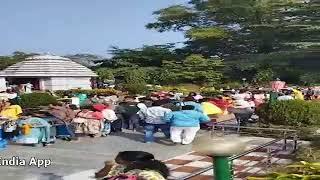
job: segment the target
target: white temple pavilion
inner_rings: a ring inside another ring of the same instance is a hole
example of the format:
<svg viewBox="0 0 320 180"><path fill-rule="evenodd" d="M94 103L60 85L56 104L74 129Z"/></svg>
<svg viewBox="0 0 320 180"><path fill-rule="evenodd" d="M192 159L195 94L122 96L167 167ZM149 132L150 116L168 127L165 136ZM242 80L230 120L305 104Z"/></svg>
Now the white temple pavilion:
<svg viewBox="0 0 320 180"><path fill-rule="evenodd" d="M24 61L15 64L11 66L0 72L0 89L4 89L6 86L6 82L12 85L17 85L31 83L35 90L65 90L81 88L82 89L91 89L91 79L98 76L92 71L88 68L77 63L67 58L62 57L58 56L48 55L41 55L37 56L33 56L28 58Z"/></svg>

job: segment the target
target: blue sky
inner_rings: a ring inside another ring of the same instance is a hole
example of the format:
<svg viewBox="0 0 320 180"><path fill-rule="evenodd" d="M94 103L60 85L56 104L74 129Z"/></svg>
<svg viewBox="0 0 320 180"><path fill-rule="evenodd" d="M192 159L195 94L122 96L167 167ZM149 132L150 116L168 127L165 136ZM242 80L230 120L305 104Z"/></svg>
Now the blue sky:
<svg viewBox="0 0 320 180"><path fill-rule="evenodd" d="M142 46L144 44L158 44L182 41L184 36L180 33L159 33L155 31L145 29L145 24L154 20L152 12L170 5L183 3L187 0L0 0L0 55L7 55L17 50L29 52L50 53L61 55L67 54L84 53L92 53L102 55L107 55L107 51L111 45L115 45L121 48L133 48Z"/></svg>

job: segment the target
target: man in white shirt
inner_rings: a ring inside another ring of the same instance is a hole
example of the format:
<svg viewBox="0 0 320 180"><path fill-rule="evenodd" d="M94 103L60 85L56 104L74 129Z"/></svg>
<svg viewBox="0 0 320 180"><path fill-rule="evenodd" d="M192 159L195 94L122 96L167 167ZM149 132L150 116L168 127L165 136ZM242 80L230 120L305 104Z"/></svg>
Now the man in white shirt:
<svg viewBox="0 0 320 180"><path fill-rule="evenodd" d="M240 90L240 92L235 94L235 95L232 96L236 99L241 99L246 100L247 99L251 99L251 93L248 92L244 90Z"/></svg>
<svg viewBox="0 0 320 180"><path fill-rule="evenodd" d="M25 93L32 93L32 89L33 85L29 82L25 85Z"/></svg>
<svg viewBox="0 0 320 180"><path fill-rule="evenodd" d="M281 96L278 97L277 100L280 101L294 100L294 98L289 92L285 92L285 94Z"/></svg>
<svg viewBox="0 0 320 180"><path fill-rule="evenodd" d="M251 104L250 102L243 99L239 96L235 96L234 98L233 96L234 102L234 107L232 108L230 108L230 112L234 113L237 119L237 121L241 124L239 125L245 126L248 121L254 112L254 110L255 106L253 102Z"/></svg>
<svg viewBox="0 0 320 180"><path fill-rule="evenodd" d="M145 131L145 141L146 143L150 143L154 141L154 137L153 134L159 130L157 129L161 129L161 130L167 138L170 138L170 126L165 122L163 118L164 118L165 114L171 112L171 110L160 106L147 107L145 104L141 103L140 102L137 106L139 107L140 111L138 112L140 119L145 121L144 129Z"/></svg>

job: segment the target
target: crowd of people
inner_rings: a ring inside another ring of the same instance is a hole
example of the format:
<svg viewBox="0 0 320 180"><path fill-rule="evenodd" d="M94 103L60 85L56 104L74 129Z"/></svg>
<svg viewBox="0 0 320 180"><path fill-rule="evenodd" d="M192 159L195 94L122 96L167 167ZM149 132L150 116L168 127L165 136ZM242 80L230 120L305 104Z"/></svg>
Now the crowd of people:
<svg viewBox="0 0 320 180"><path fill-rule="evenodd" d="M144 143L153 143L156 139L155 133L163 132L163 136L174 144L178 144L187 145L192 143L197 133L201 129L208 129L212 128L212 124L220 121L231 120L243 126L253 122L257 119L254 115L255 111L268 101L287 101L296 99L301 100L316 100L320 97L317 90L310 88L306 89L292 88L286 88L275 91L266 90L258 89L223 90L221 94L208 97L204 97L198 93L192 92L185 96L174 91L166 92L154 92L147 96L112 96L104 97L96 95L92 95L81 100L81 105L63 101L58 104L48 106L47 110L40 112L30 112L21 108L17 103L18 94L10 90L2 93L3 97L0 104L0 120L2 128L4 131L4 138L17 142L24 143L41 143L48 145L54 141L52 137L70 137L66 140L79 140L79 137L85 136L96 137L103 137L119 133L125 129L142 132L144 133ZM96 173L96 177L102 179L127 178L150 179L157 177L156 179L166 179L169 173L168 168L161 162L155 159L153 155L149 153L138 151L125 151L118 154L114 161L107 161L104 168ZM65 130L61 134L61 126Z"/></svg>
<svg viewBox="0 0 320 180"><path fill-rule="evenodd" d="M234 114L251 114L254 112L255 104L263 103L264 99L260 99L254 102L248 101L252 98L247 95L242 91L238 93L227 93L223 96L218 96L210 98L205 98L196 93L190 93L187 97L182 97L174 92L163 92L151 94L150 96L144 97L127 96L122 99L118 97L111 98L112 100L101 97L93 96L89 97L84 105L80 109L76 106L72 105L63 105L55 106L51 105L48 113L59 119L67 123L72 135L78 137L80 133L93 137L98 137L120 132L124 129L128 129L134 131L143 131L145 143L151 143L155 141L154 137L154 133L158 132L162 132L166 138L171 139L172 142L178 144L190 144L193 140L200 128L209 128L211 121L219 116ZM244 116L239 115L242 119Z"/></svg>
<svg viewBox="0 0 320 180"><path fill-rule="evenodd" d="M268 100L290 100L294 99L307 100L313 100L318 98L318 94L316 90L309 88L305 90L294 88L286 88L279 91L275 91L271 92L260 89L246 90L248 89L232 90L223 90L222 94L210 97L205 97L192 91L187 97L174 91L168 92L156 92L152 93L148 96L130 96L122 97L116 96L102 97L95 95L89 97L82 100L81 106L70 103L62 102L56 105L50 105L45 113L36 113L22 112L22 108L16 104L17 94L9 90L6 93L6 98L3 98L0 104L0 115L1 119L7 119L5 126L5 132L8 132L8 137L14 137L17 132L13 133L14 125L19 125L19 123L13 123L18 119L24 122L21 126L26 129L29 122L36 122L37 125L47 126L62 125L65 127L66 131L64 135L70 137L69 140L75 140L84 135L92 137L99 137L120 132L124 129L144 132L144 142L151 143L155 141L154 134L158 132L162 132L166 138L177 144L190 144L193 140L200 128L212 128L212 122L216 122L220 120L232 119L244 126L248 123L255 120L253 112ZM47 137L52 136L59 136L59 132L54 131L51 127L51 132L46 131ZM46 142L47 144L49 140L48 137Z"/></svg>

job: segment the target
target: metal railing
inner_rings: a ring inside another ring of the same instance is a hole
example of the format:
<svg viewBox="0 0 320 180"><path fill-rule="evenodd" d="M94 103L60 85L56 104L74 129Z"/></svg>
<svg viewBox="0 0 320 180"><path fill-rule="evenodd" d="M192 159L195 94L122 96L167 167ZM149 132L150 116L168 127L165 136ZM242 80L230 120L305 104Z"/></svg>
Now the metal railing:
<svg viewBox="0 0 320 180"><path fill-rule="evenodd" d="M266 167L267 168L271 166L272 164L272 154L277 150L272 151L271 147L268 147L281 141L283 141L283 145L282 150L287 150L288 141L288 137L291 137L293 141L293 151L294 153L297 149L297 143L298 139L297 138L296 131L294 130L287 129L263 128L243 127L240 128L252 129L261 130L266 130L279 131L283 132L283 134L282 138L278 138L271 141L258 146L251 149L242 153L232 156L229 158L230 162L237 159L263 148L267 148ZM213 170L213 165L196 172L181 178L175 180L186 180L202 174L208 171ZM237 127L235 126L229 126L223 125L223 127ZM291 136L287 133L292 133ZM215 125L216 127L222 125ZM231 164L233 167L232 163Z"/></svg>

